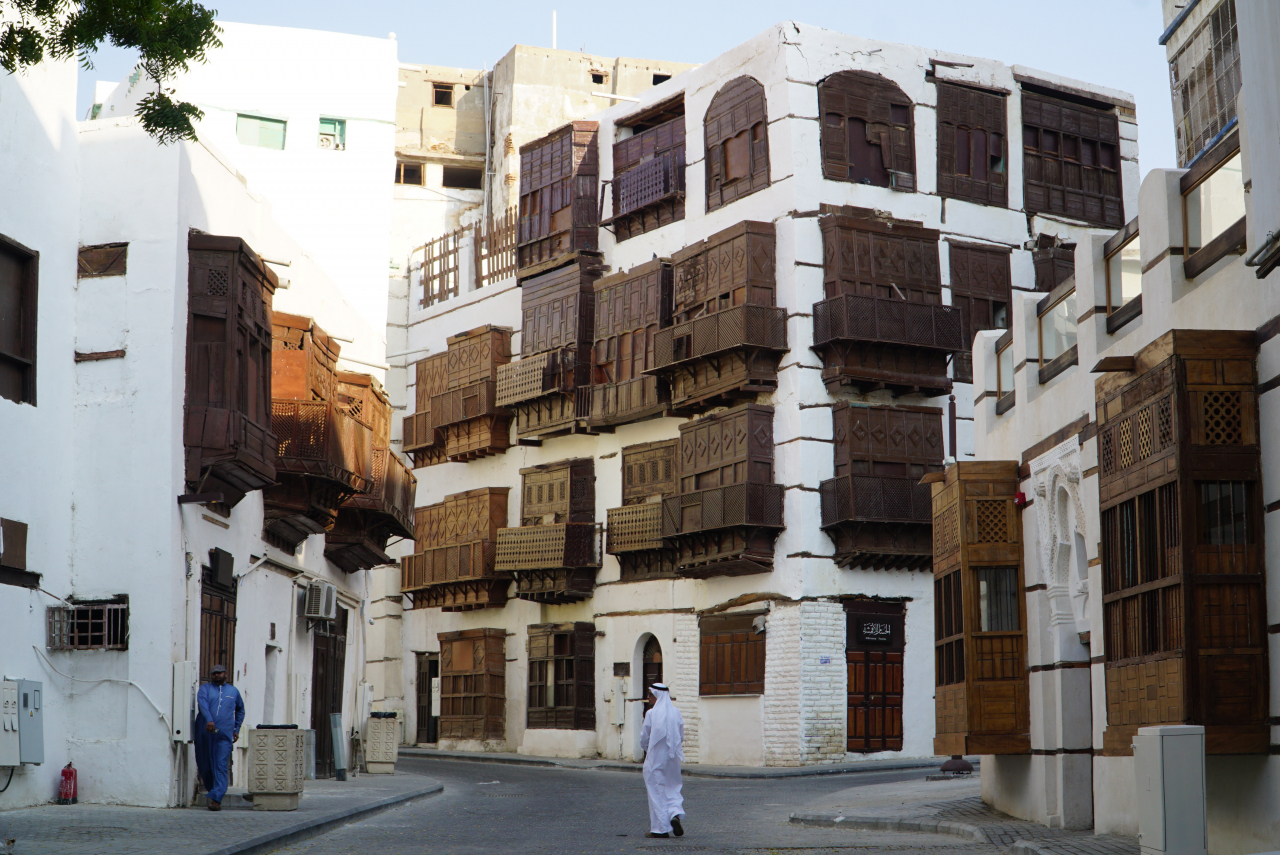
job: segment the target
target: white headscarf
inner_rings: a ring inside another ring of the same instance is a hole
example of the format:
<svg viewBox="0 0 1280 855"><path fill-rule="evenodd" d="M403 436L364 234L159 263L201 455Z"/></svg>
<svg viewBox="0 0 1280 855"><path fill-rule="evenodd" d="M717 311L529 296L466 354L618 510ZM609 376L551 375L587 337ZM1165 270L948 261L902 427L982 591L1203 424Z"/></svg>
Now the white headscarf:
<svg viewBox="0 0 1280 855"><path fill-rule="evenodd" d="M650 733L648 752L653 752L665 741L668 750L683 761L684 757L680 728L681 713L672 705L669 689L654 685L649 688L655 699L654 705L647 715Z"/></svg>

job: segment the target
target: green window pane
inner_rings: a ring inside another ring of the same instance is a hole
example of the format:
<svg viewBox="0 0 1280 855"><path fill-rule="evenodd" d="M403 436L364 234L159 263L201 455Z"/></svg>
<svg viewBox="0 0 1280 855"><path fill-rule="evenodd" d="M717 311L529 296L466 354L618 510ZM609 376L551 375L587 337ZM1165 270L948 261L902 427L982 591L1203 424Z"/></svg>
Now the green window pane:
<svg viewBox="0 0 1280 855"><path fill-rule="evenodd" d="M284 146L286 126L286 121L243 115L237 115L237 137L241 144L277 150L283 150Z"/></svg>

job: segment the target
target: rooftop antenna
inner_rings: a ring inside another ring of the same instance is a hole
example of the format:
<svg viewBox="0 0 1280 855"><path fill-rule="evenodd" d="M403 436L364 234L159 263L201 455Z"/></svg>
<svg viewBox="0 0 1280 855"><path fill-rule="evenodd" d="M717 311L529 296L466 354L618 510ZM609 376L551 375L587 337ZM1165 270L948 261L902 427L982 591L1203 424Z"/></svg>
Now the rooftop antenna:
<svg viewBox="0 0 1280 855"><path fill-rule="evenodd" d="M557 50L557 29L556 10L552 10L551 16L552 26L551 24L552 34L552 48Z"/></svg>

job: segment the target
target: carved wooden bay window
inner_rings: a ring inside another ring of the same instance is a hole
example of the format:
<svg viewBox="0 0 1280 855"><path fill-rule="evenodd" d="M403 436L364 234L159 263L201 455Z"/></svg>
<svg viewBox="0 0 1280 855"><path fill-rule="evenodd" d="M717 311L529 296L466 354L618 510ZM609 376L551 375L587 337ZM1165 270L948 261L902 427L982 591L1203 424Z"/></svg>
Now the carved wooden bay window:
<svg viewBox="0 0 1280 855"><path fill-rule="evenodd" d="M1035 290L1042 292L1051 292L1069 279L1073 279L1075 271L1075 251L1077 245L1073 242L1064 241L1054 235L1040 234L1036 238L1032 254Z"/></svg>
<svg viewBox="0 0 1280 855"><path fill-rule="evenodd" d="M835 561L841 567L926 569L932 561L932 513L929 486L919 483L924 474L942 471L943 455L942 410L935 408L911 407L873 407L840 403L832 407L835 477L820 483L822 527L835 544Z"/></svg>
<svg viewBox="0 0 1280 855"><path fill-rule="evenodd" d="M618 243L681 219L685 216L685 131L684 98L683 94L616 122L617 127L631 130L632 135L615 142L613 148L613 216L610 222Z"/></svg>
<svg viewBox="0 0 1280 855"><path fill-rule="evenodd" d="M515 416L517 436L523 439L558 435L575 431L579 416L587 415L579 410L579 392L590 386L595 294L593 284L601 272L597 258L580 256L577 262L522 281L522 340L520 359L497 367L496 405L511 409Z"/></svg>
<svg viewBox="0 0 1280 855"><path fill-rule="evenodd" d="M662 538L663 500L674 495L677 489L676 470L677 439L654 442L624 447L622 451L623 507L608 509L606 551L619 560L621 581L636 581L655 578L669 578L676 575L677 551L666 544Z"/></svg>
<svg viewBox="0 0 1280 855"><path fill-rule="evenodd" d="M401 559L401 590L412 595L414 608L441 608L445 611L465 611L506 605L510 578L495 571L497 532L507 524L509 487L488 487L447 496L441 503L416 508L413 535L416 552Z"/></svg>
<svg viewBox="0 0 1280 855"><path fill-rule="evenodd" d="M1173 330L1134 355L1133 370L1107 374L1096 380L1107 720L1104 754L1128 754L1137 727L1159 724L1204 725L1208 754L1266 754L1269 748L1267 636L1259 430L1255 363L1258 348L1254 332Z"/></svg>
<svg viewBox="0 0 1280 855"><path fill-rule="evenodd" d="M862 71L842 71L825 78L818 85L823 171L824 178L914 192L916 187L914 148L913 104L896 84L874 73Z"/></svg>
<svg viewBox="0 0 1280 855"><path fill-rule="evenodd" d="M704 145L707 201L705 210L713 211L738 199L769 186L770 180L767 111L764 87L754 78L744 76L732 80L723 86L712 100L704 117Z"/></svg>
<svg viewBox="0 0 1280 855"><path fill-rule="evenodd" d="M758 628L756 622L766 612L753 612L702 616L699 620L700 642L700 659L699 692L700 696L764 694L766 645L762 622Z"/></svg>
<svg viewBox="0 0 1280 855"><path fill-rule="evenodd" d="M1030 91L1024 86L1022 100L1025 208L1027 212L1064 216L1102 227L1120 228L1124 223L1118 118L1114 108L1100 109L1103 105L1093 106L1062 98Z"/></svg>
<svg viewBox="0 0 1280 855"><path fill-rule="evenodd" d="M427 466L448 461L465 462L505 452L510 446L511 411L497 404L498 369L511 361L511 328L486 325L447 338L448 351L417 362L416 413L404 418L405 450L415 452L415 466Z"/></svg>
<svg viewBox="0 0 1280 855"><path fill-rule="evenodd" d="M367 489L348 498L339 509L336 523L326 536L325 555L347 573L395 562L384 550L390 537L410 538L413 533L413 503L416 492L416 477L390 446L391 403L380 383L369 375L339 371L337 375L337 398L349 416L369 423L373 436L372 483Z"/></svg>
<svg viewBox="0 0 1280 855"><path fill-rule="evenodd" d="M949 393L953 383L947 375L947 356L964 348L961 308L942 305L938 244L939 233L915 223L840 214L821 217L824 254L824 300L814 305L814 348L823 358L822 378L830 392L846 385L863 391L885 388L895 393L921 392L931 396Z"/></svg>
<svg viewBox="0 0 1280 855"><path fill-rule="evenodd" d="M522 485L520 526L498 531L496 568L515 577L517 597L543 603L565 603L579 601L590 596L594 588L596 572L601 564L599 552L599 528L594 521L595 507L594 458L579 458L520 470Z"/></svg>
<svg viewBox="0 0 1280 855"><path fill-rule="evenodd" d="M559 265L567 255L585 250L594 252L598 247L599 213L598 191L599 169L598 144L598 122L574 121L520 148L520 188L517 245L517 275L522 278Z"/></svg>
<svg viewBox="0 0 1280 855"><path fill-rule="evenodd" d="M1021 515L1014 501L1018 488L1018 462L1012 461L954 463L944 473L926 476L932 487L934 556L936 755L1027 754L1031 751L1028 676L1026 661L1026 618Z"/></svg>
<svg viewBox="0 0 1280 855"><path fill-rule="evenodd" d="M937 81L938 147L938 195L1006 208L1008 201L1008 171L1006 153L1007 123L1007 96L1003 93Z"/></svg>
<svg viewBox="0 0 1280 855"><path fill-rule="evenodd" d="M528 627L528 663L527 724L528 728L594 730L596 725L595 706L595 666L594 655L595 625L588 621L560 624L535 624Z"/></svg>
<svg viewBox="0 0 1280 855"><path fill-rule="evenodd" d="M777 370L781 355L787 350L786 309L776 306L775 255L775 229L772 223L746 221L677 252L674 257L673 324L655 333L655 368L651 372L670 381L672 406L696 413L777 388Z"/></svg>
<svg viewBox="0 0 1280 855"><path fill-rule="evenodd" d="M263 488L275 482L278 438L271 428L272 368L272 303L277 277L241 239L192 233L188 237L188 301L186 387L184 414L185 482L189 492L222 492L227 505L235 505L246 492Z"/></svg>
<svg viewBox="0 0 1280 855"><path fill-rule="evenodd" d="M1009 310L1011 299L1010 249L949 241L951 288L951 305L961 311L963 350L956 353L953 359L953 379L957 382L973 383L972 348L977 331L1009 329Z"/></svg>
<svg viewBox="0 0 1280 855"><path fill-rule="evenodd" d="M774 542L783 524L784 487L773 482L773 407L746 404L681 425L676 467L678 482L676 495L663 500L662 536L677 549L677 571L681 576L696 578L752 574L772 571Z"/></svg>
<svg viewBox="0 0 1280 855"><path fill-rule="evenodd" d="M505 671L505 630L501 628L478 628L437 634L440 645L440 700L439 737L443 740L502 740L505 736Z"/></svg>
<svg viewBox="0 0 1280 855"><path fill-rule="evenodd" d="M598 427L634 422L667 413L670 403L670 388L666 379L651 373L656 366L656 341L659 331L671 324L673 275L670 263L663 259L656 259L631 269L597 280L595 287L595 324L591 387L579 391L579 413L588 413L588 424Z"/></svg>
<svg viewBox="0 0 1280 855"><path fill-rule="evenodd" d="M273 377L272 426L280 441L276 464L277 483L264 491L265 529L284 548L293 549L307 537L333 529L340 506L354 495L373 488L373 432L367 420L352 415L339 398L336 365L341 346L310 318L278 312L273 317L272 373Z"/></svg>

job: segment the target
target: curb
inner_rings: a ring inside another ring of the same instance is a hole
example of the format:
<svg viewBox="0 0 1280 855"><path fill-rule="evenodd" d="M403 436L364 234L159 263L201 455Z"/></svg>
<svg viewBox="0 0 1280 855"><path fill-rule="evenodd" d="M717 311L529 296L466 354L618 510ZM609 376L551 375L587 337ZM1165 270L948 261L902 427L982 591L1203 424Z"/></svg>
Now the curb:
<svg viewBox="0 0 1280 855"><path fill-rule="evenodd" d="M682 767L681 774L687 777L729 779L764 779L856 774L937 768L938 762L935 758L913 760L889 761L855 766L843 765L772 768L745 768L741 771L725 769L709 770L698 769L696 765ZM463 752L442 753L431 749L401 748L400 756L430 758L447 761L518 765L577 770L620 771L639 773L643 771L643 765L608 761L563 762L548 758Z"/></svg>
<svg viewBox="0 0 1280 855"><path fill-rule="evenodd" d="M340 826L375 815L389 809L417 799L442 793L444 786L437 782L425 787L382 799L375 802L308 820L242 841L223 848L204 853L204 855L260 855L294 843L317 837Z"/></svg>
<svg viewBox="0 0 1280 855"><path fill-rule="evenodd" d="M945 834L963 838L978 843L990 843L982 827L969 823L918 817L895 818L887 817L866 817L826 814L793 813L789 819L792 824L816 827L839 827L866 830L923 832ZM1039 848L1027 848L1028 852L1039 852Z"/></svg>

